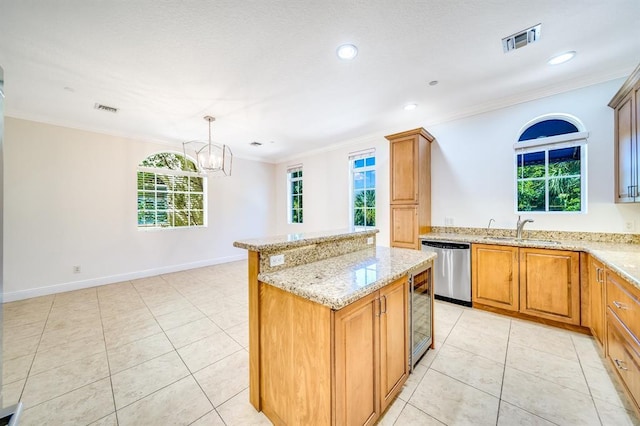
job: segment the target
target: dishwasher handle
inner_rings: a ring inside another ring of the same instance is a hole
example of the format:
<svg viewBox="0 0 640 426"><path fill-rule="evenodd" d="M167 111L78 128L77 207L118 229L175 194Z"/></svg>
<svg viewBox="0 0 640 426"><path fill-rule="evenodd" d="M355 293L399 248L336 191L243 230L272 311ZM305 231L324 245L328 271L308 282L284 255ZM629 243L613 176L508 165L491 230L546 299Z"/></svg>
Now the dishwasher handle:
<svg viewBox="0 0 640 426"><path fill-rule="evenodd" d="M444 249L448 249L469 250L471 245L467 243L462 243L442 241L422 241L422 247L430 247Z"/></svg>

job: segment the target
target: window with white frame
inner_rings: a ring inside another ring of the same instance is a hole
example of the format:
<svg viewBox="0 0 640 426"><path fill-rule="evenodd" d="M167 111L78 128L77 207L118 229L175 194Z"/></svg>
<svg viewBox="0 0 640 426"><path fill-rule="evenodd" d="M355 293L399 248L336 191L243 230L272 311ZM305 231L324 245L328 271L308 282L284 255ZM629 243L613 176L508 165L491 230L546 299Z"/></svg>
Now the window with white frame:
<svg viewBox="0 0 640 426"><path fill-rule="evenodd" d="M303 174L302 165L295 165L287 168L288 190L288 223L303 223Z"/></svg>
<svg viewBox="0 0 640 426"><path fill-rule="evenodd" d="M372 149L349 154L351 185L350 183L351 195L351 225L354 227L375 227L376 223L376 166L375 151Z"/></svg>
<svg viewBox="0 0 640 426"><path fill-rule="evenodd" d="M198 171L195 163L181 154L169 152L164 152L150 155L138 165L137 173L138 229L160 228L195 227L206 225L206 201L205 178Z"/></svg>
<svg viewBox="0 0 640 426"><path fill-rule="evenodd" d="M588 134L579 120L569 115L554 114L536 118L525 125L519 136L518 142L514 144L516 173L516 212L572 212L577 213L586 212L586 152Z"/></svg>

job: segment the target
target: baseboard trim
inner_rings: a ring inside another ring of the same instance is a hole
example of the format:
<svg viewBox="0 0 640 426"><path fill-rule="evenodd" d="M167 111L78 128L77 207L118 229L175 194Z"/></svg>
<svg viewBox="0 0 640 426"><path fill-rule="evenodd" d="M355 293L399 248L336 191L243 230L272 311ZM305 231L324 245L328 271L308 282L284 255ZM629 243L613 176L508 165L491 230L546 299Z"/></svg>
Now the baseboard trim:
<svg viewBox="0 0 640 426"><path fill-rule="evenodd" d="M104 285L165 274L214 265L247 259L247 254L240 254L242 255L229 256L182 264L168 266L114 275L64 283L30 289L8 292L3 293L3 302L9 302L54 294Z"/></svg>

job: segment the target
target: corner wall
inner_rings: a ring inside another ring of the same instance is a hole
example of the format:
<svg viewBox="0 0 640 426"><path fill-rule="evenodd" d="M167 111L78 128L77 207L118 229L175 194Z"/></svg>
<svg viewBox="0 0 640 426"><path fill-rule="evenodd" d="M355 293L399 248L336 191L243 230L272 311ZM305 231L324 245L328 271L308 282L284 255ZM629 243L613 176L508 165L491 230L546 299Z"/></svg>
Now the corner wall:
<svg viewBox="0 0 640 426"><path fill-rule="evenodd" d="M5 125L5 190L4 281L5 301L9 301L197 267L246 258L246 251L232 247L234 240L271 234L275 224L271 201L275 195L273 187L275 165L234 158L233 176L224 178L209 178L208 183L208 228L152 230L142 231L137 229L136 165L151 153L177 149L167 146L6 117ZM73 274L73 265L81 265L81 273Z"/></svg>

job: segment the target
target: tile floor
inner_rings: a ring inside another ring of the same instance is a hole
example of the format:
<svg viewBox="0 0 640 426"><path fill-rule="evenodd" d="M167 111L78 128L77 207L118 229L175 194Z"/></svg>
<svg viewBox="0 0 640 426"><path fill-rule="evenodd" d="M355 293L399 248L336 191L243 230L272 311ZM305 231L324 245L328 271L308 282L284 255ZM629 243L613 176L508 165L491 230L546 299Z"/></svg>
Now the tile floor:
<svg viewBox="0 0 640 426"><path fill-rule="evenodd" d="M21 399L26 407L21 425L258 425L271 423L248 404L248 356L246 262L236 262L193 270L5 304L4 311L3 393L5 406ZM593 340L587 336L438 302L435 307L437 348L427 353L379 424L386 425L639 425L623 395L613 382Z"/></svg>

